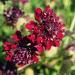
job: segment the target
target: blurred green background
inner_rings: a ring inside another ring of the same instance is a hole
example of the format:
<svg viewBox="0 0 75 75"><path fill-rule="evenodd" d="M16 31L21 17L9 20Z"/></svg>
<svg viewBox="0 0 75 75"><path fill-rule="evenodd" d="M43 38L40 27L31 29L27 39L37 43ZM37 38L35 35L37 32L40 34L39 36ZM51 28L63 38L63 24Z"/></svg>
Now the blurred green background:
<svg viewBox="0 0 75 75"><path fill-rule="evenodd" d="M42 8L43 10L47 5L51 5L50 6L57 14L59 16L62 18L65 24L65 36L62 41L61 44L62 45L58 48L54 47L52 47L50 51L47 51L41 54L40 57L41 55L41 60L38 64L34 64L27 67L20 71L19 71L21 75L75 75L75 0L28 0L28 2L24 4L18 3L19 7L25 12L25 15L27 15L31 18L29 19L34 19L34 9L38 7ZM1 1L0 4L0 60L2 59L4 54L2 52L2 42L3 40L8 38L9 37L15 32L15 28L12 27L7 25L5 22L5 20L3 16L3 11L8 8L13 6L14 4L13 5L12 0L7 0L5 4L4 5ZM27 31L26 33L28 34Z"/></svg>

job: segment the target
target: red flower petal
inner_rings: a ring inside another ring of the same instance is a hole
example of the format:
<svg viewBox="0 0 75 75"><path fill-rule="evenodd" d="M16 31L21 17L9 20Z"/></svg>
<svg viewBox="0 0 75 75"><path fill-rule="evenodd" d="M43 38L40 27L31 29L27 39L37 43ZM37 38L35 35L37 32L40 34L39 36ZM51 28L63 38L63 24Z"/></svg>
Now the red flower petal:
<svg viewBox="0 0 75 75"><path fill-rule="evenodd" d="M35 22L33 21L31 21L25 25L26 28L30 30L33 30L35 25Z"/></svg>
<svg viewBox="0 0 75 75"><path fill-rule="evenodd" d="M34 29L34 33L39 33L39 30L38 26L35 26Z"/></svg>
<svg viewBox="0 0 75 75"><path fill-rule="evenodd" d="M50 49L52 45L52 41L50 40L48 40L46 44L46 50L49 50Z"/></svg>
<svg viewBox="0 0 75 75"><path fill-rule="evenodd" d="M39 60L37 56L33 56L32 59L36 64Z"/></svg>
<svg viewBox="0 0 75 75"><path fill-rule="evenodd" d="M6 62L7 61L11 61L11 57L10 56L6 56L8 57L5 57Z"/></svg>
<svg viewBox="0 0 75 75"><path fill-rule="evenodd" d="M41 21L42 10L40 8L36 8L35 11L35 18L37 21Z"/></svg>
<svg viewBox="0 0 75 75"><path fill-rule="evenodd" d="M45 9L45 11L50 12L53 10L49 7L51 6L47 6Z"/></svg>
<svg viewBox="0 0 75 75"><path fill-rule="evenodd" d="M13 53L12 52L8 52L6 53L12 57L13 55Z"/></svg>
<svg viewBox="0 0 75 75"><path fill-rule="evenodd" d="M53 41L54 45L54 46L59 47L60 46L60 42L56 40Z"/></svg>
<svg viewBox="0 0 75 75"><path fill-rule="evenodd" d="M4 46L8 45L12 45L11 44L10 42L4 42L3 46L4 44Z"/></svg>
<svg viewBox="0 0 75 75"><path fill-rule="evenodd" d="M11 47L11 43L9 42L4 42L3 44L4 50L10 50Z"/></svg>
<svg viewBox="0 0 75 75"><path fill-rule="evenodd" d="M35 39L35 35L33 34L32 34L27 37L34 43Z"/></svg>
<svg viewBox="0 0 75 75"><path fill-rule="evenodd" d="M45 41L44 40L43 37L39 36L41 37L37 37L37 43L41 43Z"/></svg>
<svg viewBox="0 0 75 75"><path fill-rule="evenodd" d="M63 35L60 31L57 35L57 38L62 39L64 37L64 33Z"/></svg>
<svg viewBox="0 0 75 75"><path fill-rule="evenodd" d="M51 16L55 16L56 15L50 7L51 6L47 6L44 11L48 13L50 17Z"/></svg>
<svg viewBox="0 0 75 75"><path fill-rule="evenodd" d="M11 61L13 54L10 52L8 52L6 57L5 58L6 61Z"/></svg>
<svg viewBox="0 0 75 75"><path fill-rule="evenodd" d="M35 46L40 53L43 52L43 46L41 45L37 45Z"/></svg>
<svg viewBox="0 0 75 75"><path fill-rule="evenodd" d="M10 37L16 42L20 41L19 40L18 36L15 34Z"/></svg>
<svg viewBox="0 0 75 75"><path fill-rule="evenodd" d="M15 44L11 45L11 48L15 49L17 46L18 45Z"/></svg>
<svg viewBox="0 0 75 75"><path fill-rule="evenodd" d="M6 51L10 50L10 47L4 47L5 52Z"/></svg>

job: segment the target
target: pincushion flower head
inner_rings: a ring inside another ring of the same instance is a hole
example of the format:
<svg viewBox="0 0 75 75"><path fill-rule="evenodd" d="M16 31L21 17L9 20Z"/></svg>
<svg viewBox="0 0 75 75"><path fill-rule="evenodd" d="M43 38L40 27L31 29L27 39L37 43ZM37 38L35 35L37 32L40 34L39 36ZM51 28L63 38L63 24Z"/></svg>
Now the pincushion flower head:
<svg viewBox="0 0 75 75"><path fill-rule="evenodd" d="M8 8L8 9L4 11L4 16L7 23L7 24L12 25L14 25L17 21L19 17L20 19L20 17L24 15L22 14L24 14L22 10L15 6L11 8Z"/></svg>
<svg viewBox="0 0 75 75"><path fill-rule="evenodd" d="M31 64L38 62L38 55L36 51L37 51L32 42L32 41L29 40L26 36L22 36L20 31L15 31L17 32L13 35L12 35L11 39L12 37L12 41L10 42L6 41L6 43L5 41L3 45L4 51L6 54L5 60L11 62L15 63L17 66L21 66Z"/></svg>
<svg viewBox="0 0 75 75"><path fill-rule="evenodd" d="M36 8L35 11L35 20L37 21L31 21L27 24L24 26L33 33L30 35L29 36L30 40L31 40L35 43L36 43L35 47L39 50L41 51L46 50L48 50L52 47L50 46L55 46L56 47L60 46L60 42L64 36L64 23L63 22L55 13L48 5L43 11L41 8ZM34 38L32 38L33 35Z"/></svg>

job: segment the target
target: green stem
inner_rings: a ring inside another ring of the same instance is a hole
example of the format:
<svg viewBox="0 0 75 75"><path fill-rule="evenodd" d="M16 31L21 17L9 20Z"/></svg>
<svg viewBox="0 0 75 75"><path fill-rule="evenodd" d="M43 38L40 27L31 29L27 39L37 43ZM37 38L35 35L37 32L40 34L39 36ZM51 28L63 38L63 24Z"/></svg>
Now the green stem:
<svg viewBox="0 0 75 75"><path fill-rule="evenodd" d="M75 15L74 17L71 24L69 31L72 32L74 31L75 23ZM65 41L66 46L69 42L70 38L68 36L66 40Z"/></svg>

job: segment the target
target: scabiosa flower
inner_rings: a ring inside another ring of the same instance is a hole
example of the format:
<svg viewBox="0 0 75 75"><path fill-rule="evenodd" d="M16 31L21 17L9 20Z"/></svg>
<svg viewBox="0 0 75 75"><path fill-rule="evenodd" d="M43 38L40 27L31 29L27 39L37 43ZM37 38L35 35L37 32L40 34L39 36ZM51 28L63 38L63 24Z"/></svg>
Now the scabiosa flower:
<svg viewBox="0 0 75 75"><path fill-rule="evenodd" d="M24 12L23 14L23 10L22 12L18 7L14 6L14 7L8 9L4 11L4 16L7 23L7 24L12 25L14 25L17 21L19 17L23 16Z"/></svg>
<svg viewBox="0 0 75 75"><path fill-rule="evenodd" d="M34 46L38 49L37 50L43 51L44 50L48 50L52 47L50 46L56 46L56 47L60 46L60 42L64 36L64 24L62 20L61 22L61 20L54 12L48 5L45 9L45 10L42 11L42 9L38 8L35 9L35 15L36 23L35 21L31 21L27 24L24 26L32 32L32 33L33 34L29 35L29 39L33 41L33 42L37 44ZM36 41L33 40L34 38L35 40Z"/></svg>
<svg viewBox="0 0 75 75"><path fill-rule="evenodd" d="M38 57L37 50L34 46L34 45L26 36L22 36L21 33L22 32L17 31L16 34L12 35L11 39L12 37L12 42L4 42L3 46L4 48L4 52L6 52L6 55L5 60L8 61L12 62L19 66L21 66L34 63L38 62Z"/></svg>

